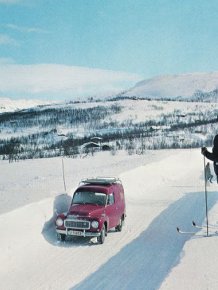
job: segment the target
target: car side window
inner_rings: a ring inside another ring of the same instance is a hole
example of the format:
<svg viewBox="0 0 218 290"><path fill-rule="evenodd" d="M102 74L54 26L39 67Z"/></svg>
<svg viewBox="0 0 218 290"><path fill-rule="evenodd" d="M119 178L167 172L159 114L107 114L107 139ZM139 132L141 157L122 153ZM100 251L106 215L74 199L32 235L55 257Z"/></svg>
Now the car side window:
<svg viewBox="0 0 218 290"><path fill-rule="evenodd" d="M107 204L110 205L114 204L114 193L112 193L108 195L108 200Z"/></svg>

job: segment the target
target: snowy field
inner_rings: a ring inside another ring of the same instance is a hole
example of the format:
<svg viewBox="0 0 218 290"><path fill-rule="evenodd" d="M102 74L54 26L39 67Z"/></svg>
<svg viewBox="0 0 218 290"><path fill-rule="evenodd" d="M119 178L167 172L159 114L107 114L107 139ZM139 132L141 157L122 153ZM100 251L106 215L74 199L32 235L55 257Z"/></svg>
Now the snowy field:
<svg viewBox="0 0 218 290"><path fill-rule="evenodd" d="M166 290L218 290L218 235L215 228L209 230L210 237L205 237L205 230L194 229L191 224L193 219L199 224L204 223L205 215L204 183L203 174L203 158L199 149L153 151L141 156L137 155L129 156L122 152L114 156L109 153L100 153L93 158L75 159L64 159L67 193L63 192L61 158L22 161L16 163L0 162L0 229L1 233L0 246L1 259L0 274L0 289L9 290L41 289L104 290L153 290L157 289ZM95 239L89 240L75 237L72 241L62 242L57 241L53 221L55 213L66 209L68 205L70 196L82 178L92 176L118 176L122 181L125 189L127 209L127 217L122 233L111 231L108 235L103 245L96 244ZM209 223L218 225L218 199L217 186L214 181L208 188ZM189 234L183 235L176 232L177 225L183 230L198 232L194 235Z"/></svg>

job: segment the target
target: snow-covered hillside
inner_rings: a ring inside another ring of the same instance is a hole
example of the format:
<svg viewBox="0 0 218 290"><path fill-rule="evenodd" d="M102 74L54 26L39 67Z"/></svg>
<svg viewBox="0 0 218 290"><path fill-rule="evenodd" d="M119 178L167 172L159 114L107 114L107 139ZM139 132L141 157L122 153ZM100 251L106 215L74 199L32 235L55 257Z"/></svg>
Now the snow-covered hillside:
<svg viewBox="0 0 218 290"><path fill-rule="evenodd" d="M61 158L21 161L15 164L0 160L0 212L0 229L1 233L0 246L1 257L0 274L1 288L5 290L45 289L112 290L130 290L139 289L152 290L156 289L167 290L203 290L207 289L214 290L218 289L217 262L217 237L215 231L210 231L211 237L204 237L202 232L192 235L181 235L176 232L177 225L186 230L197 231L190 226L193 219L200 224L204 221L205 213L203 170L203 162L199 149L148 151L143 155L136 155L128 156L124 152L113 156L108 153L102 152L93 157L85 159L64 159L68 195L63 193ZM67 207L70 193L69 188L74 189L81 178L97 175L115 175L120 177L125 188L127 208L127 220L122 232L110 232L103 245L96 244L95 239L90 241L78 238L65 242L59 242L56 238L53 220L54 210L60 211ZM209 223L215 223L217 219L218 199L216 183L208 186Z"/></svg>
<svg viewBox="0 0 218 290"><path fill-rule="evenodd" d="M135 153L138 154L147 149L151 149L200 147L204 145L210 145L213 137L217 129L216 127L218 110L216 102L199 102L177 101L149 100L139 99L135 100L131 99L124 99L122 100L104 101L80 103L66 102L55 104L4 114L0 114L0 159L16 160L21 159L49 157L64 155L73 156L77 157L85 152L83 145L90 141L90 139L97 136L101 137L106 146L115 151L120 150L126 150L131 154Z"/></svg>
<svg viewBox="0 0 218 290"><path fill-rule="evenodd" d="M210 92L218 88L218 72L212 72L210 73L191 73L176 75L167 75L159 76L139 82L131 89L124 93L125 96L148 97L179 97L177 96L186 97L190 97L198 91L206 92Z"/></svg>
<svg viewBox="0 0 218 290"><path fill-rule="evenodd" d="M53 101L48 101L36 100L32 99L32 100L25 99L21 99L15 100L8 98L1 98L0 96L0 113L9 112L11 112L24 109L35 107L41 105L51 104L52 102Z"/></svg>

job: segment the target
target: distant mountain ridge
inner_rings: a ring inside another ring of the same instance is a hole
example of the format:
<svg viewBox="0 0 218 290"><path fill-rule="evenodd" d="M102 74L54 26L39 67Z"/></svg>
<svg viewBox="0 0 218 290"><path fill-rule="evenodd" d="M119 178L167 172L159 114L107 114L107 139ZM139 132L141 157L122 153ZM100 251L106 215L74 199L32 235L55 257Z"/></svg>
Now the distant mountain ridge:
<svg viewBox="0 0 218 290"><path fill-rule="evenodd" d="M134 87L122 94L126 96L145 97L149 97L153 98L158 97L158 98L165 97L169 98L182 97L186 98L192 96L198 92L206 93L211 92L218 89L218 72L213 72L209 73L191 73L176 75L167 75L159 76L138 82Z"/></svg>
<svg viewBox="0 0 218 290"><path fill-rule="evenodd" d="M139 98L162 99L180 99L196 101L218 102L218 70L217 72L203 73L192 73L173 75L166 75L158 76L138 82L135 86L113 97L112 99L127 97L130 98L134 97ZM47 101L36 99L19 99L15 100L10 98L0 97L0 113L12 112L25 109L34 108L38 106L51 105L57 103L66 106L70 100L66 101ZM103 97L102 100L106 99L108 98ZM92 98L93 100L96 98ZM88 99L85 101L89 101Z"/></svg>

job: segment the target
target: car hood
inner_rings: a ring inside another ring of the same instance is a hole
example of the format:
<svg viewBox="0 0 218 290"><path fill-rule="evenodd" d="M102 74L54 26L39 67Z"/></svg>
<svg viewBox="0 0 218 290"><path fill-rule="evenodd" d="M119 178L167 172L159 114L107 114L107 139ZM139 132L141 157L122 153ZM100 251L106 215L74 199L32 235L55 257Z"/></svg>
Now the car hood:
<svg viewBox="0 0 218 290"><path fill-rule="evenodd" d="M71 205L71 206L68 213L69 215L82 216L87 216L91 217L93 216L97 217L98 215L102 214L103 210L104 210L104 206L94 205L90 204L86 204L82 205L74 204L75 205Z"/></svg>

